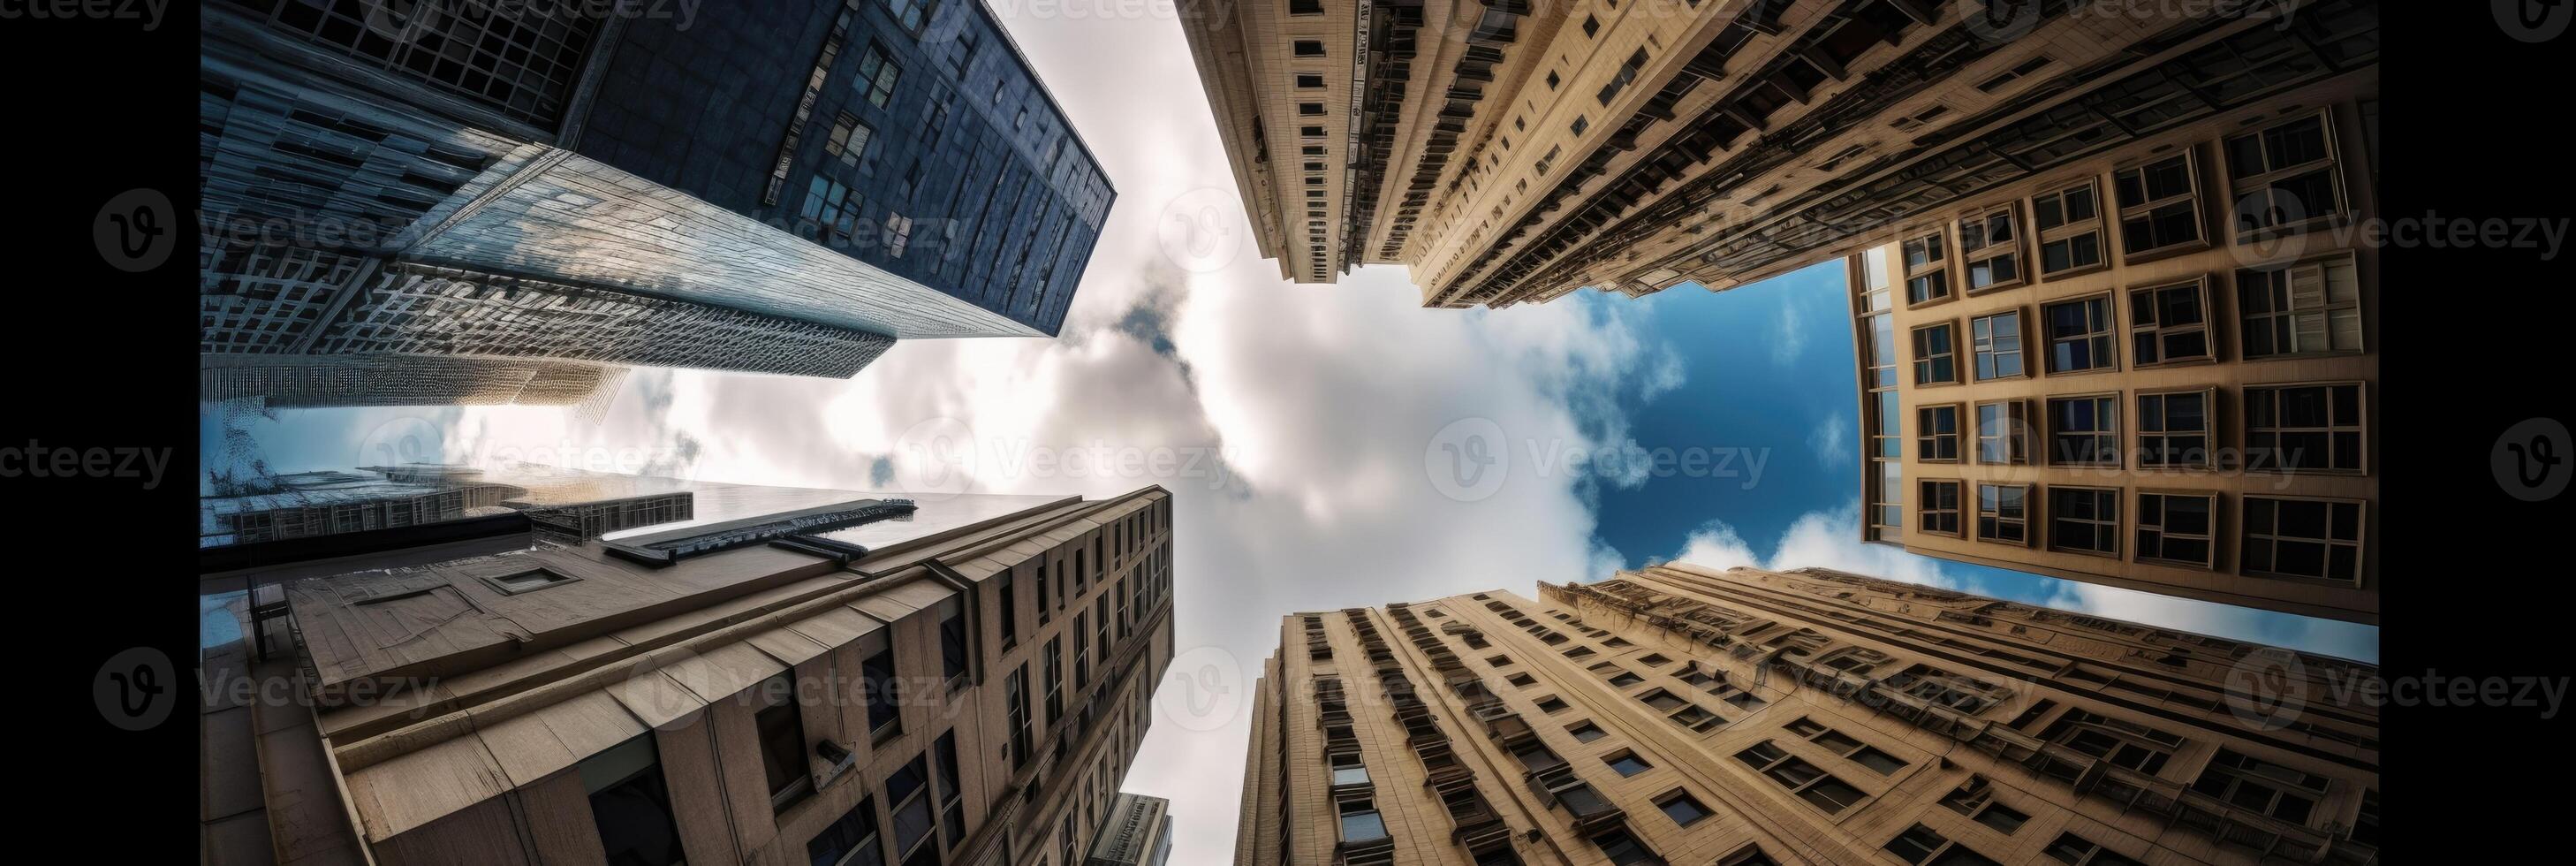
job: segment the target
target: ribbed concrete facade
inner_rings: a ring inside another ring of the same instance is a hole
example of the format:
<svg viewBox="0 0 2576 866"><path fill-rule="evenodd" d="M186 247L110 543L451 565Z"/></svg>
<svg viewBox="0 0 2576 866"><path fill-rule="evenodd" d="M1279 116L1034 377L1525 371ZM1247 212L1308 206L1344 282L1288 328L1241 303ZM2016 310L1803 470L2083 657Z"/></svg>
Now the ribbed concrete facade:
<svg viewBox="0 0 2576 866"><path fill-rule="evenodd" d="M1587 285L1636 296L1691 281L1718 291L1854 252L1895 224L1945 210L2002 184L2037 178L2175 123L2200 120L2321 81L2377 73L2377 6L2372 0L2095 6L2060 0L2036 0L1993 11L1972 0L1782 0L1778 2L1184 2L1185 24L1262 249L1292 280L1323 283L1357 263L1405 263L1429 307L1501 306L1550 300Z"/></svg>
<svg viewBox="0 0 2576 866"><path fill-rule="evenodd" d="M1497 591L1406 604L1290 615L1257 689L1236 859L1238 866L1337 863L1474 864L2132 864L2375 863L2378 834L2378 721L2373 707L2337 701L2334 687L2377 675L2373 666L1824 570L1777 571L1655 566L1595 584L1541 585L1538 600Z"/></svg>

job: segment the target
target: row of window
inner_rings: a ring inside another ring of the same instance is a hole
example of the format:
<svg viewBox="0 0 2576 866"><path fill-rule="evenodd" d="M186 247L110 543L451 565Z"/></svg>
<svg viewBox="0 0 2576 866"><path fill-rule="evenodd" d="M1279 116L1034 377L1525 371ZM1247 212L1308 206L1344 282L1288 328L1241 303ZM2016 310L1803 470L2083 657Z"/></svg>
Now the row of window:
<svg viewBox="0 0 2576 866"><path fill-rule="evenodd" d="M2201 168L2194 148L2114 171L2110 179L2116 211L2106 216L2101 204L2098 176L2051 185L2028 199L2031 226L2037 231L2036 274L2026 258L2028 233L2021 230L2021 201L1996 203L1959 217L1953 224L1909 237L1900 242L1908 305L1925 305L1949 300L1961 294L1954 285L1954 260L1964 268L1966 295L2089 272L2106 265L2107 232L2117 224L2123 261L2137 262L2211 244L2203 225ZM2347 205L2339 170L2330 115L2320 111L2226 138L2221 145L2230 184L2234 241L2248 242L2345 213Z"/></svg>
<svg viewBox="0 0 2576 866"><path fill-rule="evenodd" d="M1923 478L1917 482L1916 531L2019 547L2041 543L2040 530L2044 527L2046 549L2148 563L2204 569L2218 568L2220 492L2135 492L2133 515L2122 516L2122 489L1975 482L1971 501L1969 481ZM2357 586L2361 578L2366 503L2358 500L2250 495L2240 496L2236 573L2254 576L2316 579ZM2045 518L2038 512L2044 498Z"/></svg>
<svg viewBox="0 0 2576 866"><path fill-rule="evenodd" d="M2359 381L2246 386L2233 416L2242 447L2241 460L2226 454L2218 431L2223 389L2208 387L2183 390L2134 392L2126 403L2134 410L2131 453L2124 456L2121 392L2041 397L2042 423L2030 421L2031 401L2019 398L1916 406L1914 416L1914 459L1926 463L1972 463L1998 466L2031 465L2033 439L2044 448L2041 462L2054 467L2135 467L2141 469L2241 469L2257 472L2307 472L2357 474L2365 472L2365 388ZM1873 434L1876 456L1895 457L1897 443L1889 436Z"/></svg>
<svg viewBox="0 0 2576 866"><path fill-rule="evenodd" d="M2114 292L2041 303L2033 322L2031 308L2017 306L1972 316L1965 321L1947 320L1915 325L1909 335L1913 385L1929 386L2120 370L2121 339L2127 339L2130 369L2219 361L2209 278L2203 277L2127 290L2127 321L2117 317ZM2357 269L2351 253L2273 269L2243 269L2235 272L2238 356L2246 360L2353 353L2363 350ZM2034 339L2042 357L2029 358Z"/></svg>

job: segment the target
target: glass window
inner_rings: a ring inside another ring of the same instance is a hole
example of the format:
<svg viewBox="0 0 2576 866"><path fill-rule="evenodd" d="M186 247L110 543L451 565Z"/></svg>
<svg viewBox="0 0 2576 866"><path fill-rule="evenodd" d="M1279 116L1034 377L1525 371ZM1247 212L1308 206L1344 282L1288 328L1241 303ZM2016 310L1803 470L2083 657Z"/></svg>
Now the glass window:
<svg viewBox="0 0 2576 866"><path fill-rule="evenodd" d="M1955 323L1944 322L1915 328L1912 332L1914 356L1914 385L1954 383L1959 382L1956 361Z"/></svg>
<svg viewBox="0 0 2576 866"><path fill-rule="evenodd" d="M763 703L755 716L766 778L774 810L782 811L813 793L799 705L791 672L773 677L756 686L754 698Z"/></svg>
<svg viewBox="0 0 2576 866"><path fill-rule="evenodd" d="M1978 488L1979 502L1978 510L1979 540L2018 545L2028 545L2027 485L2012 485L1979 484Z"/></svg>
<svg viewBox="0 0 2576 866"><path fill-rule="evenodd" d="M1959 222L1959 249L1966 266L1968 292L1972 293L2020 284L2024 279L2019 254L2021 249L2015 214L2010 204L1965 218Z"/></svg>
<svg viewBox="0 0 2576 866"><path fill-rule="evenodd" d="M2137 398L2139 434L2139 462L2142 467L2207 467L2212 465L2210 454L2211 435L2210 414L2211 391L2195 391L2140 394Z"/></svg>
<svg viewBox="0 0 2576 866"><path fill-rule="evenodd" d="M2039 232L2039 269L2044 278L2095 268L2102 264L2102 229L2095 183L2089 180L2033 197L2034 223Z"/></svg>
<svg viewBox="0 0 2576 866"><path fill-rule="evenodd" d="M1908 304L1922 304L1950 297L1943 236L1938 231L1903 242L1901 249L1905 266Z"/></svg>
<svg viewBox="0 0 2576 866"><path fill-rule="evenodd" d="M1977 403L1975 420L1979 463L1993 465L2022 465L2030 462L2027 446L2029 427L2026 402L2021 400Z"/></svg>
<svg viewBox="0 0 2576 866"><path fill-rule="evenodd" d="M2136 256L2180 247L2202 241L2194 164L2188 152L2140 166L2120 170L2114 174L2115 193L2119 201L2123 255Z"/></svg>
<svg viewBox="0 0 2576 866"><path fill-rule="evenodd" d="M2138 509L2136 530L2137 556L2141 561L2158 561L2206 568L2212 566L2212 528L2216 503L2216 494L2178 494L2141 492L2138 496Z"/></svg>
<svg viewBox="0 0 2576 866"><path fill-rule="evenodd" d="M2049 437L2050 446L2049 461L2052 465L2121 465L2118 450L2117 397L2095 396L2050 398L2048 402Z"/></svg>
<svg viewBox="0 0 2576 866"><path fill-rule="evenodd" d="M2117 368L2112 331L2111 300L2107 295L2048 304L2042 308L2050 352L2047 372L2054 374L2072 373Z"/></svg>
<svg viewBox="0 0 2576 866"><path fill-rule="evenodd" d="M2323 114L2314 114L2227 139L2225 153L2238 204L2235 213L2236 229L2240 235L2271 227L2296 225L2310 219L2336 214L2344 210L2330 129Z"/></svg>
<svg viewBox="0 0 2576 866"><path fill-rule="evenodd" d="M2049 507L2050 549L2117 556L2119 531L2118 489L2051 486L2048 491Z"/></svg>
<svg viewBox="0 0 2576 866"><path fill-rule="evenodd" d="M899 728L899 716L900 684L896 674L893 649L888 647L862 660L862 686L868 703L868 717L873 739L880 741Z"/></svg>
<svg viewBox="0 0 2576 866"><path fill-rule="evenodd" d="M672 815L668 793L651 731L580 761L577 771L587 791L592 816L609 863L667 866L683 862L684 856Z"/></svg>
<svg viewBox="0 0 2576 866"><path fill-rule="evenodd" d="M1960 407L1956 404L1919 407L1917 411L1917 460L1938 462L1955 462L1959 459L1960 439Z"/></svg>
<svg viewBox="0 0 2576 866"><path fill-rule="evenodd" d="M2360 383L2247 387L2246 391L2246 468L2252 471L2316 471L2357 473L2363 471L2362 396Z"/></svg>
<svg viewBox="0 0 2576 866"><path fill-rule="evenodd" d="M2212 360L2214 356L2208 329L2205 282L2198 280L2164 286L2133 290L2130 294L2132 348L2134 363L2141 366L2190 361Z"/></svg>
<svg viewBox="0 0 2576 866"><path fill-rule="evenodd" d="M2018 309L1972 318L1971 327L1976 381L1983 381L2022 376L2025 372L2022 345L2021 314Z"/></svg>
<svg viewBox="0 0 2576 866"><path fill-rule="evenodd" d="M1926 480L1919 482L1918 501L1919 513L1917 528L1923 532L1956 536L1961 534L1960 523L1960 482L1953 480Z"/></svg>
<svg viewBox="0 0 2576 866"><path fill-rule="evenodd" d="M2358 276L2353 256L2345 256L2269 270L2241 270L2236 273L2242 328L2242 353L2248 358L2356 352L2362 350L2362 331L2358 301Z"/></svg>
<svg viewBox="0 0 2576 866"><path fill-rule="evenodd" d="M900 67L888 59L880 47L871 43L863 54L854 86L861 90L870 104L880 108L887 107L900 74Z"/></svg>
<svg viewBox="0 0 2576 866"><path fill-rule="evenodd" d="M2248 496L2244 500L2245 530L2241 548L2245 573L2257 575L2312 578L2358 583L2361 569L2360 550L2364 503L2350 500L2301 499Z"/></svg>

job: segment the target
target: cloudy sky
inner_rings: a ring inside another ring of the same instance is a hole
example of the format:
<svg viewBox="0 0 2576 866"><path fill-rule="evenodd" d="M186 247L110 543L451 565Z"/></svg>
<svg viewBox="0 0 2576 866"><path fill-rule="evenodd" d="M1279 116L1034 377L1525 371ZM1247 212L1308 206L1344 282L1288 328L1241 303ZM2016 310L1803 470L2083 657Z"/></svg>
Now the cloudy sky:
<svg viewBox="0 0 2576 866"><path fill-rule="evenodd" d="M1584 293L1546 306L1497 312L1423 310L1401 267L1370 267L1329 286L1287 285L1254 249L1178 23L1144 4L993 4L1105 166L1120 195L1059 339L903 342L852 381L658 371L633 375L604 422L580 422L558 408L287 410L278 419L204 423L205 456L216 463L253 453L281 472L397 459L522 460L760 484L868 490L930 486L958 468L978 491L1107 495L1159 483L1175 496L1179 659L1156 700L1161 711L1126 787L1177 801L1176 863L1230 859L1248 721L1240 701L1289 613L1597 577L1617 567L1676 557L1712 565L1825 566L2375 661L2377 629L2261 613L1931 560L1857 542L1856 388L1837 263L1719 295L1684 286L1640 301ZM1471 440L1504 443L1503 454L1459 450ZM971 440L971 451L922 447ZM1138 17L1098 15L1133 5Z"/></svg>

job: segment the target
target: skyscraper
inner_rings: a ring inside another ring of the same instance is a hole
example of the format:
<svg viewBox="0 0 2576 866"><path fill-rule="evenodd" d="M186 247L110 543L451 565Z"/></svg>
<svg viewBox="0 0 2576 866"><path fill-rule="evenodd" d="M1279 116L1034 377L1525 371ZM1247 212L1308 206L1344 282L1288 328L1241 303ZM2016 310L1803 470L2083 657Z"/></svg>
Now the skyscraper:
<svg viewBox="0 0 2576 866"><path fill-rule="evenodd" d="M490 0L421 4L375 0L325 6L287 0L232 0L207 9L201 66L201 353L361 365L422 355L850 376L899 338L1047 335L1058 329L1114 194L1098 164L982 2L782 0L718 4L513 4ZM381 402L382 387L354 399Z"/></svg>
<svg viewBox="0 0 2576 866"><path fill-rule="evenodd" d="M1120 793L1107 811L1103 824L1084 861L1082 866L1166 866L1170 858L1173 826L1169 800L1130 793Z"/></svg>
<svg viewBox="0 0 2576 866"><path fill-rule="evenodd" d="M2147 128L1989 185L1870 234L1876 243L1846 259L1861 399L1864 538L1935 556L2144 591L2369 623L2379 621L2378 498L2379 251L2362 232L2378 222L2375 75L2348 74L2277 92L2238 76L2231 87L2168 92L2151 125L2118 111L2064 116L2065 135L2097 141L2110 121ZM2203 47L2176 46L2177 64L2266 55L2234 38ZM2181 111L2213 93L2255 92L2219 111Z"/></svg>
<svg viewBox="0 0 2576 866"><path fill-rule="evenodd" d="M1595 584L1541 585L1536 601L1498 590L1406 604L1290 615L1258 686L1236 859L1238 866L1298 863L1940 864L2375 863L2379 835L2377 710L2338 690L2377 676L2370 665L1823 570L1776 571L1654 566Z"/></svg>
<svg viewBox="0 0 2576 866"><path fill-rule="evenodd" d="M279 862L475 863L1079 863L1151 721L1150 690L1172 655L1169 495L1150 487L1106 500L972 495L922 502L867 498L843 502L848 518L818 525L786 512L627 538L666 557L623 556L616 540L569 543L523 533L226 576L283 588L292 628L264 629L236 606L243 637L211 644L205 664L211 698L202 725L209 862L272 856ZM294 647L283 655L253 651L276 642Z"/></svg>
<svg viewBox="0 0 2576 866"><path fill-rule="evenodd" d="M1545 302L1586 286L1638 296L1690 281L1719 291L1886 242L1904 223L1940 219L2008 184L2051 181L2070 168L2190 125L2207 130L2331 97L2337 124L2358 137L2376 130L2377 3L2368 0L2105 7L2055 0L1945 4L1924 0L1747 0L1688 3L1232 3L1182 2L1188 34L1262 251L1298 282L1328 282L1358 263L1404 263L1431 308ZM2282 196L2320 193L2256 171L2250 218L2286 232ZM2226 208L2214 190L2195 201L2212 221ZM2334 202L2299 201L2308 217Z"/></svg>

